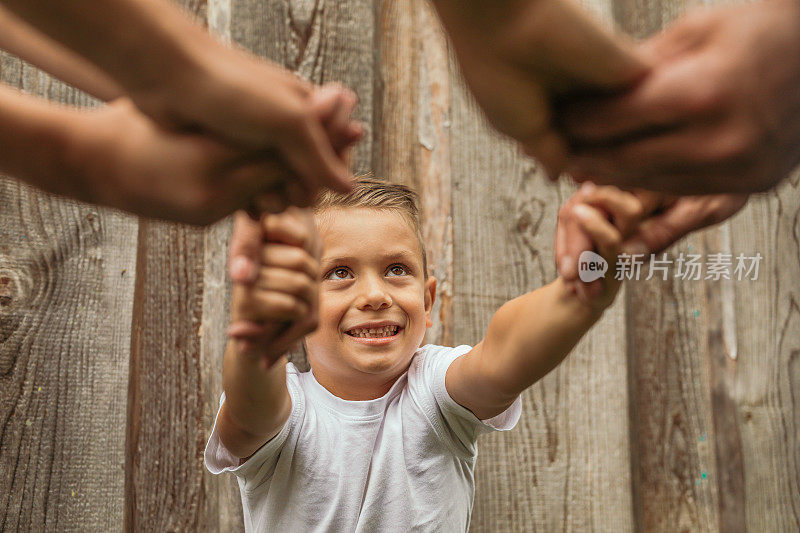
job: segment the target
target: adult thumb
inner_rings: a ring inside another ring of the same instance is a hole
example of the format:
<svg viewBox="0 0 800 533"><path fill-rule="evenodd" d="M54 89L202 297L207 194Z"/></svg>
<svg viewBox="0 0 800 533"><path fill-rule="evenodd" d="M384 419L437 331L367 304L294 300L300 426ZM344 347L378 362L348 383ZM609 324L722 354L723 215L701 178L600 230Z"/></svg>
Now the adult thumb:
<svg viewBox="0 0 800 533"><path fill-rule="evenodd" d="M680 203L676 203L665 211L642 222L635 233L622 244L621 251L631 254L645 254L661 252L692 231L703 226L703 215L695 211L681 209Z"/></svg>

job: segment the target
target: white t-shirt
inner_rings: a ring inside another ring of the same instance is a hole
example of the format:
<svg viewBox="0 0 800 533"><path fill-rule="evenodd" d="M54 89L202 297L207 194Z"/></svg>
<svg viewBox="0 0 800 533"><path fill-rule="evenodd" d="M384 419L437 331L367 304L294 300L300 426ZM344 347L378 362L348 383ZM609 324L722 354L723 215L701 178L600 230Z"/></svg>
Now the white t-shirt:
<svg viewBox="0 0 800 533"><path fill-rule="evenodd" d="M520 397L504 413L482 422L470 411L455 402L445 389L445 374L452 361L472 348L466 345L453 348L427 345L416 352L407 371L382 398L365 401L348 401L335 396L317 382L312 372L299 373L292 363L287 364L287 382L292 402L291 414L282 430L242 465L220 442L215 425L205 451L205 465L214 475L228 470L237 476L242 498L246 531L255 532L435 532L466 531L469 525L474 493L474 466L477 453L477 435L492 430L509 430L515 426L521 414Z"/></svg>

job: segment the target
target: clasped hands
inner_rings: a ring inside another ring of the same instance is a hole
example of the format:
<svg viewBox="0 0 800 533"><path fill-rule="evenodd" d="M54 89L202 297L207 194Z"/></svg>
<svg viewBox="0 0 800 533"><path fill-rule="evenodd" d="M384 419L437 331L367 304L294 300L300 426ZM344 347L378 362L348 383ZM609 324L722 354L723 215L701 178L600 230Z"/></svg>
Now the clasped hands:
<svg viewBox="0 0 800 533"><path fill-rule="evenodd" d="M433 1L451 37L467 83L491 125L519 141L524 151L537 159L552 180L565 170L578 181L590 181L632 189L651 189L662 194L643 193L647 219L621 248L632 253L657 253L690 232L723 221L743 207L749 193L769 190L785 177L800 159L800 5L786 0L694 10L661 33L637 45L605 35L584 13L559 0L506 0L473 2L468 9L453 0ZM560 273L569 281L577 278L577 257L591 242L579 229L569 201L560 211L556 258Z"/></svg>

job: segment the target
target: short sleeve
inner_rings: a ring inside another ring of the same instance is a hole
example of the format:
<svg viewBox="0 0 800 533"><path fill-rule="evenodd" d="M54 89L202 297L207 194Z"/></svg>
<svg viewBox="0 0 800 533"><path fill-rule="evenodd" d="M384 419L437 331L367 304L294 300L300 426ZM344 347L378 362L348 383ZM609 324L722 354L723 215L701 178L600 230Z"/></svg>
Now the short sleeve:
<svg viewBox="0 0 800 533"><path fill-rule="evenodd" d="M287 387L290 394L292 405L289 417L279 433L267 442L246 461L239 466L239 458L230 452L220 440L217 430L217 424L220 410L218 411L214 423L204 454L205 467L213 474L220 474L224 472L230 472L245 481L246 485L257 485L269 478L274 471L278 457L292 430L300 424L305 408L305 403L303 394L295 375L287 369ZM220 409L225 400L224 391L220 399Z"/></svg>
<svg viewBox="0 0 800 533"><path fill-rule="evenodd" d="M445 379L448 368L457 358L469 352L473 348L465 344L454 348L429 345L423 348L420 359L418 372L427 389L431 391L438 411L443 421L443 430L461 452L468 455L473 455L477 452L476 442L479 434L494 431L507 431L515 427L521 415L521 398L519 397L503 412L487 420L480 420L468 409L457 403L450 395L446 388Z"/></svg>

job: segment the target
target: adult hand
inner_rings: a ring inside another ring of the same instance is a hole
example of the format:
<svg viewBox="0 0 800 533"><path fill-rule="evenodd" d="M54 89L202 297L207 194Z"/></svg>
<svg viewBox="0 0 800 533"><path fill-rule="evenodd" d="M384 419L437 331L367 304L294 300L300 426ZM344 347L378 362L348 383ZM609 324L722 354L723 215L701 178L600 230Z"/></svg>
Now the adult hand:
<svg viewBox="0 0 800 533"><path fill-rule="evenodd" d="M537 158L551 177L556 177L566 161L567 145L561 134L554 128L552 104L554 100L565 95L583 91L604 92L629 87L646 73L646 68L633 54L625 41L614 39L601 30L592 19L568 0L481 0L466 2L454 0L433 0L434 5L451 39L466 82L491 124L501 132L518 140L527 153Z"/></svg>
<svg viewBox="0 0 800 533"><path fill-rule="evenodd" d="M576 156L568 169L579 181L585 178L622 187L638 187L678 194L747 193L766 190L776 185L800 160L800 4L793 0L780 0L694 11L660 35L643 44L641 51L653 69L635 88L618 96L594 98L564 108L563 125L573 144ZM720 200L732 209L736 200Z"/></svg>
<svg viewBox="0 0 800 533"><path fill-rule="evenodd" d="M83 190L70 194L80 199L125 210L143 216L200 225L214 222L238 209L249 207L258 211L279 211L291 204L304 206L312 203L319 189L292 180L292 173L275 154L234 148L198 133L182 133L163 128L144 115L127 99L119 99L104 108L76 115L76 133L70 137L70 163L64 171L75 174L73 182L86 184ZM342 160L346 159L353 142L361 135L360 127L349 119L355 103L355 94L337 86L327 86L316 90L311 103L318 120L328 128L326 134Z"/></svg>
<svg viewBox="0 0 800 533"><path fill-rule="evenodd" d="M337 153L344 161L349 162L350 153L354 141L361 137L360 129L353 132L353 124L349 117L356 104L355 96L351 91L338 92L332 88L323 87L312 96L312 107L320 118ZM237 214L234 231L231 238L228 267L229 275L234 283L248 284L254 282L260 262L260 248L261 242L258 236L260 231L258 224L242 219L243 214ZM277 202L277 209L272 209L275 205L274 198L265 198L255 203L256 212L263 211L277 212L281 210L286 202ZM258 218L257 213L251 213L251 218Z"/></svg>
<svg viewBox="0 0 800 533"><path fill-rule="evenodd" d="M125 92L142 112L167 129L200 132L241 148L270 152L284 164L307 190L328 187L343 191L349 190L350 174L346 164L336 153L311 105L314 88L285 69L241 50L222 45L168 0L109 0L93 4L90 10L82 3L51 0L3 0L3 5L33 28L65 46L97 67Z"/></svg>
<svg viewBox="0 0 800 533"><path fill-rule="evenodd" d="M337 154L334 141L328 137L315 105L316 88L288 71L270 62L253 57L243 51L220 48L209 50L195 76L183 80L177 76L173 86L159 89L157 93L146 91L131 93L131 98L143 111L168 127L175 129L196 129L240 147L269 151L281 159L304 188L315 191L324 187L344 192L350 190L351 175L347 163ZM354 123L349 126L350 144L361 135L361 126Z"/></svg>
<svg viewBox="0 0 800 533"><path fill-rule="evenodd" d="M232 148L198 133L180 133L163 128L144 115L127 99L119 99L103 108L80 114L74 121L76 133L70 140L69 163L64 171L73 176L76 183L85 183L85 191L73 195L80 199L128 211L142 216L200 225L211 223L250 203L252 198L270 192L270 188L284 179L287 170L276 158Z"/></svg>

